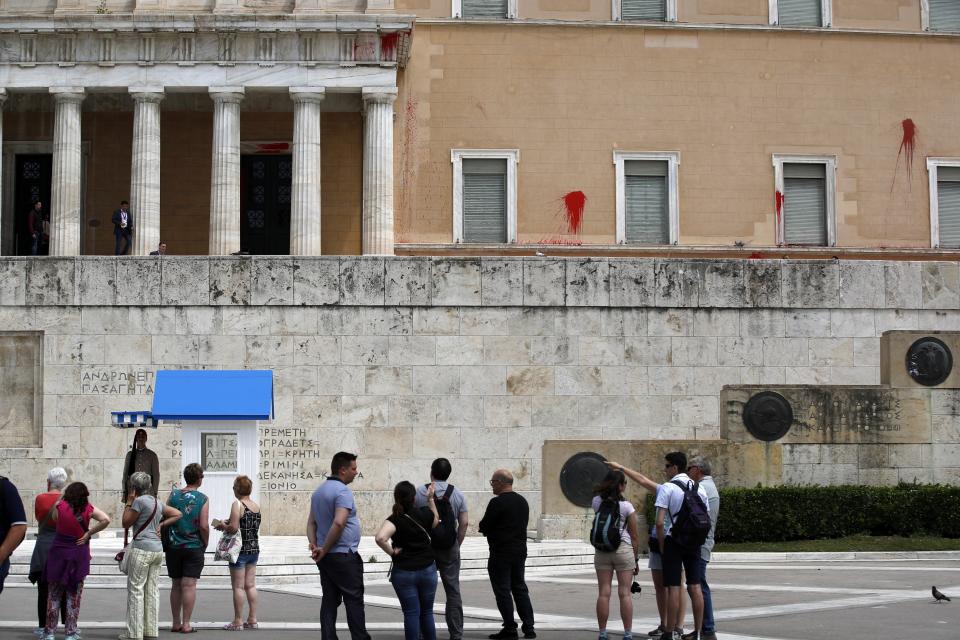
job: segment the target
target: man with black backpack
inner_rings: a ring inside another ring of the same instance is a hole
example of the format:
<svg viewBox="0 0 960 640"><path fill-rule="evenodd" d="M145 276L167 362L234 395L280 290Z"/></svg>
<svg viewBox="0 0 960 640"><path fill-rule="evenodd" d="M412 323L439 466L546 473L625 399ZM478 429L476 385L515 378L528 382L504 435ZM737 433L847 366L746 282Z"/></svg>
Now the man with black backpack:
<svg viewBox="0 0 960 640"><path fill-rule="evenodd" d="M469 522L467 505L463 493L453 485L447 482L452 470L449 460L445 458L438 458L431 464L430 479L435 486L435 502L441 522L431 531L431 543L440 578L445 592L445 618L450 640L461 640L463 632L463 609L459 581L459 575L461 563L460 548L465 536ZM416 507L427 506L427 494L429 483L417 488Z"/></svg>
<svg viewBox="0 0 960 640"><path fill-rule="evenodd" d="M681 452L672 452L665 455L665 473L672 479L663 485L655 500L657 538L661 550L663 566L663 582L667 592L667 628L674 630L663 634L660 640L680 640L676 630L680 625L681 577L684 572L694 614L694 631L693 640L699 640L703 621L703 598L700 586L700 560L701 548L710 530L708 498L705 489L686 475L687 462L686 455Z"/></svg>

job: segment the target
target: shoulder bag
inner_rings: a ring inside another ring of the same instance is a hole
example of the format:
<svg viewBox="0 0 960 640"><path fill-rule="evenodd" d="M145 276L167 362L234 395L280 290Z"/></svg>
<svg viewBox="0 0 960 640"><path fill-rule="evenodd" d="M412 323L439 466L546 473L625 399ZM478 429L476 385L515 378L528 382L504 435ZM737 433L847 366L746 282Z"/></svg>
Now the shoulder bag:
<svg viewBox="0 0 960 640"><path fill-rule="evenodd" d="M129 543L125 545L122 551L116 554L114 559L118 562L118 566L121 573L128 574L130 552L133 543L139 534L143 532L153 521L158 508L158 501L155 497L155 504L150 516L138 529Z"/></svg>
<svg viewBox="0 0 960 640"><path fill-rule="evenodd" d="M214 558L216 560L225 560L231 563L236 563L242 547L242 535L238 524L238 530L232 533L223 533L219 541Z"/></svg>

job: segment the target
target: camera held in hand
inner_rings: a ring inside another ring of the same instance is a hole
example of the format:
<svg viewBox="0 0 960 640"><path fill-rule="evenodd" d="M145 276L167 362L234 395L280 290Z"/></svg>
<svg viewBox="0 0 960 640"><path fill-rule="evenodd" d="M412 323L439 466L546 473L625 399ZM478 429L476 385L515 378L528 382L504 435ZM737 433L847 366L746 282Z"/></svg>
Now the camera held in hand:
<svg viewBox="0 0 960 640"><path fill-rule="evenodd" d="M636 580L634 580L631 585L630 592L633 594L640 594L642 590L641 586L639 584Z"/></svg>

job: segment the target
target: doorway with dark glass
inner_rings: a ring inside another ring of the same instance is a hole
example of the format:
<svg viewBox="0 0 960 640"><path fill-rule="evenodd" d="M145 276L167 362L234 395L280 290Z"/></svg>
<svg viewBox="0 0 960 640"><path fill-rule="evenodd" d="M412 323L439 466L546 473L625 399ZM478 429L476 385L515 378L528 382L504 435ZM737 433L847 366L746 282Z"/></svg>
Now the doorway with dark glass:
<svg viewBox="0 0 960 640"><path fill-rule="evenodd" d="M51 183L52 179L52 154L15 154L14 206L14 255L49 255L49 238L43 231L49 232ZM36 202L40 202L40 209L35 208ZM33 247L36 239L36 251Z"/></svg>
<svg viewBox="0 0 960 640"><path fill-rule="evenodd" d="M290 250L290 212L292 177L292 156L288 154L243 154L241 158L241 251L253 255L288 255Z"/></svg>

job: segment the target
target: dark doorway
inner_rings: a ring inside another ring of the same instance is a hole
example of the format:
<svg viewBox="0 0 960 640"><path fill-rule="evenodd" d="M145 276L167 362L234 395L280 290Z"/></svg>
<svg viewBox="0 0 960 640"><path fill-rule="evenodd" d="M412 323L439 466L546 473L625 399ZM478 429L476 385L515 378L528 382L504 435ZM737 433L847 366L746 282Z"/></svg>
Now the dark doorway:
<svg viewBox="0 0 960 640"><path fill-rule="evenodd" d="M32 239L28 226L28 218L34 202L38 200L43 204L42 210L45 220L49 220L52 170L52 154L16 154L15 159L14 212L15 227L14 234L14 255L32 255ZM48 255L48 244L43 244L42 237L38 249L38 255Z"/></svg>
<svg viewBox="0 0 960 640"><path fill-rule="evenodd" d="M290 250L290 218L292 155L242 155L241 160L241 250L253 255L288 255Z"/></svg>

